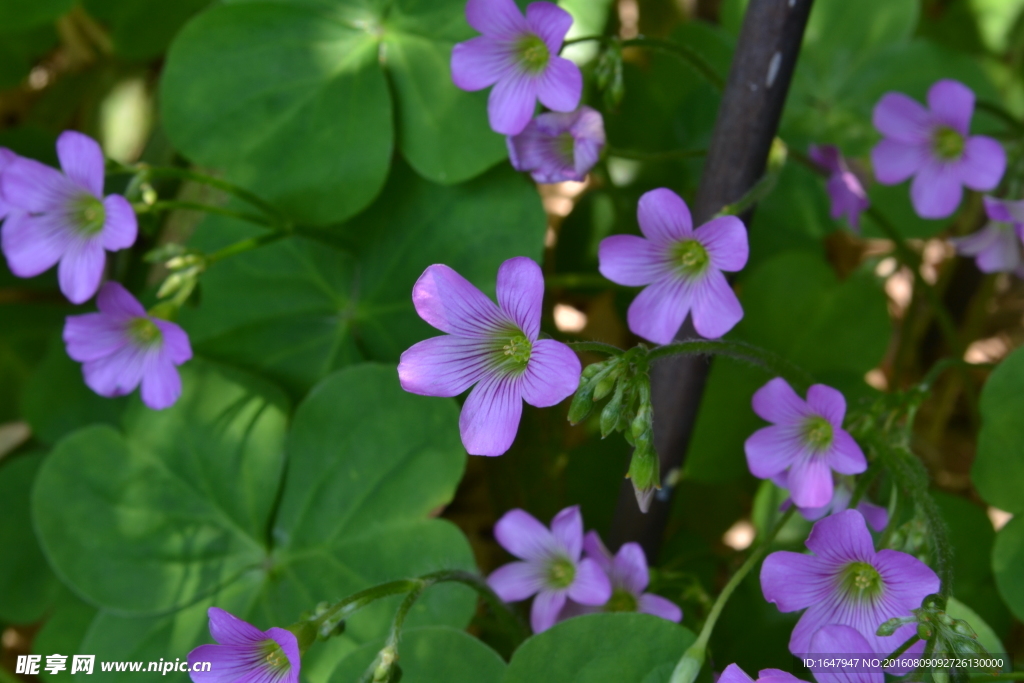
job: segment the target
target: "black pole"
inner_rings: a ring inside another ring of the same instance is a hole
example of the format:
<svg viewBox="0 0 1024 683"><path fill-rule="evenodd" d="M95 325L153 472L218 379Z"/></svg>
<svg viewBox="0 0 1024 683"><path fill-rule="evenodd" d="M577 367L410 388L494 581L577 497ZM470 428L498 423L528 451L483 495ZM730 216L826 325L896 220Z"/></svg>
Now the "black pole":
<svg viewBox="0 0 1024 683"><path fill-rule="evenodd" d="M720 107L692 213L697 226L704 223L724 206L741 198L762 175L778 126L813 0L749 0ZM682 466L695 423L710 366L708 358L697 356L675 356L661 360L651 369L655 448L659 454L663 481ZM640 543L652 561L657 557L671 506L672 489L667 485L658 493L646 514L639 511L631 484L627 480L621 488L610 536L614 548L629 540ZM698 337L689 319L678 334L679 339ZM749 228L750 212L742 217Z"/></svg>

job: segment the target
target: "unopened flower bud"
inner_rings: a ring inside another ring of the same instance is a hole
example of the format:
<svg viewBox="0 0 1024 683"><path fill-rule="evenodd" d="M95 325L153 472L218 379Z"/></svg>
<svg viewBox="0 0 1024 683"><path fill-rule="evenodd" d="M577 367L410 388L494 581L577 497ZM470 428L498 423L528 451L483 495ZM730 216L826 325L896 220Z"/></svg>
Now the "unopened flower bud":
<svg viewBox="0 0 1024 683"><path fill-rule="evenodd" d="M690 646L679 661L674 670L670 679L670 683L692 683L697 677L703 665L705 657L705 652L704 647L695 644Z"/></svg>
<svg viewBox="0 0 1024 683"><path fill-rule="evenodd" d="M593 396L595 401L599 401L609 394L615 386L618 375L616 372L612 372L598 381L595 386Z"/></svg>
<svg viewBox="0 0 1024 683"><path fill-rule="evenodd" d="M881 624L876 631L876 635L881 636L890 636L894 634L897 629L907 622L908 620L896 617L897 618L892 618Z"/></svg>
<svg viewBox="0 0 1024 683"><path fill-rule="evenodd" d="M918 623L917 628L917 633L918 637L924 640L927 640L933 637L934 631L930 624L922 623Z"/></svg>
<svg viewBox="0 0 1024 683"><path fill-rule="evenodd" d="M577 391L572 400L568 413L568 420L573 425L577 424L586 418L590 413L594 407L593 392L593 386L585 380L581 380L581 386Z"/></svg>
<svg viewBox="0 0 1024 683"><path fill-rule="evenodd" d="M952 630L959 635L974 639L977 639L977 634L967 621L959 620L953 620L952 626Z"/></svg>
<svg viewBox="0 0 1024 683"><path fill-rule="evenodd" d="M380 651L372 679L373 683L399 683L402 673L397 661L398 657L397 652L394 647L389 645Z"/></svg>
<svg viewBox="0 0 1024 683"><path fill-rule="evenodd" d="M619 424L624 403L624 397L625 389L624 382L619 382L614 393L602 411L600 421L600 426L602 438L606 437L614 431L615 431Z"/></svg>
<svg viewBox="0 0 1024 683"><path fill-rule="evenodd" d="M633 485L639 508L644 514L648 511L655 492L660 486L660 464L656 455L651 448L644 449L637 448L633 454L627 476Z"/></svg>

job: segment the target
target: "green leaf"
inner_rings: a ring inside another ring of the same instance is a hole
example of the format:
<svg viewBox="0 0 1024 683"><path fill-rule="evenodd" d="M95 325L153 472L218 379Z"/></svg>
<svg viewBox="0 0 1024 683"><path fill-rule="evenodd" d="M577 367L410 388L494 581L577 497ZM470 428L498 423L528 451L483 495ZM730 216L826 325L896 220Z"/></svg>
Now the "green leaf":
<svg viewBox="0 0 1024 683"><path fill-rule="evenodd" d="M0 555L0 593L4 598L0 603L0 620L17 624L34 622L41 617L57 595L60 585L43 556L32 528L30 509L30 491L37 472L44 459L44 454L39 453L12 457L0 466L0 527L0 548L5 549Z"/></svg>
<svg viewBox="0 0 1024 683"><path fill-rule="evenodd" d="M992 553L992 566L998 589L1005 603L1019 620L1024 620L1024 582L1020 581L1024 573L1024 516L1018 515L1009 521L997 534Z"/></svg>
<svg viewBox="0 0 1024 683"><path fill-rule="evenodd" d="M6 34L34 27L51 22L71 9L75 0L6 0L0 4L0 33Z"/></svg>
<svg viewBox="0 0 1024 683"><path fill-rule="evenodd" d="M4 389L0 394L0 422L17 419L20 415L19 397L24 386L45 354L50 337L61 328L65 315L71 311L68 307L57 305L44 305L20 302L0 305L0 318L4 324L0 334L0 384ZM31 300L32 293L25 288L15 292L23 292L27 301Z"/></svg>
<svg viewBox="0 0 1024 683"><path fill-rule="evenodd" d="M507 666L496 652L478 639L464 632L445 627L435 627L403 629L399 650L399 662L402 672L402 683L500 683ZM331 683L351 683L358 680L374 660L383 643L382 641L368 643L350 653L340 662L330 678Z"/></svg>
<svg viewBox="0 0 1024 683"><path fill-rule="evenodd" d="M978 642L992 655L1005 657L1003 671L1010 672L1013 663L1007 654L1007 650L993 629L973 610L965 604L955 598L951 597L947 600L946 613L952 618L966 621L973 629L978 637Z"/></svg>
<svg viewBox="0 0 1024 683"><path fill-rule="evenodd" d="M1024 498L1020 495L1024 487L1024 423L1019 419L1024 406L1024 394L1020 391L1024 378L1024 349L1017 349L1004 359L991 374L983 387L980 403L982 422L971 477L981 497L988 503L1000 509L1015 513L1024 513Z"/></svg>
<svg viewBox="0 0 1024 683"><path fill-rule="evenodd" d="M88 13L109 27L116 53L125 59L140 60L153 58L163 53L181 27L196 13L210 4L211 0L176 0L172 3L159 0L83 0L83 5Z"/></svg>
<svg viewBox="0 0 1024 683"><path fill-rule="evenodd" d="M636 613L605 613L572 618L528 639L514 654L506 672L504 683L534 683L539 680L548 683L619 683L623 681L642 681L655 670L669 672L695 637L689 630L677 624L651 615Z"/></svg>
<svg viewBox="0 0 1024 683"><path fill-rule="evenodd" d="M93 606L81 600L65 587L62 587L45 622L32 640L33 653L45 656L57 653L85 654L93 652L82 646L84 637L98 610ZM45 680L61 682L67 680L66 676L68 671L51 675L41 668L40 677Z"/></svg>
<svg viewBox="0 0 1024 683"><path fill-rule="evenodd" d="M486 292L493 292L497 269L504 260L521 254L540 258L546 220L535 188L510 169L499 169L461 186L438 186L421 179L404 167L393 173L384 197L365 213L337 230L353 244L348 252L303 239L291 239L221 262L204 276L202 305L195 311L189 311L181 318L196 347L207 355L264 372L299 395L331 371L362 360L397 361L400 353L417 341L438 333L418 318L412 306L411 289L427 265L445 262ZM192 244L208 251L256 233L251 227L220 217L204 222Z"/></svg>

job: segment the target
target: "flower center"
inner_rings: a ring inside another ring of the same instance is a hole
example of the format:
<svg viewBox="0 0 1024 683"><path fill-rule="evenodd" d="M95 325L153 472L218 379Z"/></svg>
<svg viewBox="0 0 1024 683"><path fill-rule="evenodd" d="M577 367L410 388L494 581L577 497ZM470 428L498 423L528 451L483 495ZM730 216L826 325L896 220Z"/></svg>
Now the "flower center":
<svg viewBox="0 0 1024 683"><path fill-rule="evenodd" d="M286 655L280 645L275 640L268 640L263 642L261 650L266 663L269 668L275 671L287 671L290 667L290 663Z"/></svg>
<svg viewBox="0 0 1024 683"><path fill-rule="evenodd" d="M144 345L150 345L159 341L162 336L158 327L149 318L143 317L137 317L132 320L129 325L129 331L132 337L138 342Z"/></svg>
<svg viewBox="0 0 1024 683"><path fill-rule="evenodd" d="M604 611L609 612L636 612L638 608L638 602L636 596L624 589L620 588L614 588L612 595L604 607Z"/></svg>
<svg viewBox="0 0 1024 683"><path fill-rule="evenodd" d="M807 444L814 450L819 452L828 449L832 444L834 436L833 428L830 422L824 418L819 416L814 416L807 419L804 424L804 437Z"/></svg>
<svg viewBox="0 0 1024 683"><path fill-rule="evenodd" d="M677 244L674 250L674 254L675 259L681 266L684 273L690 275L698 274L704 271L709 263L709 256L707 251L701 243L694 239L690 239Z"/></svg>
<svg viewBox="0 0 1024 683"><path fill-rule="evenodd" d="M870 564L863 562L853 562L845 566L840 576L840 587L845 596L858 602L870 602L881 596L884 590L884 583L878 571Z"/></svg>
<svg viewBox="0 0 1024 683"><path fill-rule="evenodd" d="M503 354L513 363L518 367L525 368L531 356L532 350L532 343L524 336L520 334L511 338L508 343L503 346Z"/></svg>
<svg viewBox="0 0 1024 683"><path fill-rule="evenodd" d="M943 160L952 161L960 158L963 152L965 144L964 138L959 132L949 127L941 126L935 129L933 140L933 146L935 154Z"/></svg>
<svg viewBox="0 0 1024 683"><path fill-rule="evenodd" d="M73 220L80 232L88 236L95 235L102 231L105 221L105 209L101 200L89 194L84 194L77 200L73 209Z"/></svg>
<svg viewBox="0 0 1024 683"><path fill-rule="evenodd" d="M557 148L559 153L565 158L571 161L574 157L575 145L575 140L571 133L566 132L558 136L557 141Z"/></svg>
<svg viewBox="0 0 1024 683"><path fill-rule="evenodd" d="M518 46L518 50L522 63L527 70L535 73L541 71L548 63L550 59L550 53L547 46L539 36L532 34L528 34L521 39Z"/></svg>
<svg viewBox="0 0 1024 683"><path fill-rule="evenodd" d="M567 559L561 558L552 561L548 569L548 578L551 586L555 588L568 588L572 583L575 577L575 565Z"/></svg>

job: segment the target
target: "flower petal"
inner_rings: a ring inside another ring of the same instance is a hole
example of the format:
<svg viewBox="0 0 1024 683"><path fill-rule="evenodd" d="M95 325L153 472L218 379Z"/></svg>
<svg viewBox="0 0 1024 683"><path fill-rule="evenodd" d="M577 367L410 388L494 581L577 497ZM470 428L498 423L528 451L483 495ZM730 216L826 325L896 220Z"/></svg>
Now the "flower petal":
<svg viewBox="0 0 1024 683"><path fill-rule="evenodd" d="M833 590L834 576L821 565L820 559L804 554L787 551L777 551L769 555L763 562L760 575L761 588L766 601L774 603L782 613L796 611L824 600Z"/></svg>
<svg viewBox="0 0 1024 683"><path fill-rule="evenodd" d="M568 589L568 596L578 603L586 605L602 605L610 599L612 592L612 587L607 575L596 562L590 559L583 559L577 564L573 583Z"/></svg>
<svg viewBox="0 0 1024 683"><path fill-rule="evenodd" d="M663 277L647 287L632 301L627 312L627 318L629 329L639 336L657 344L667 344L673 340L690 310L693 298L692 289L689 282L675 277Z"/></svg>
<svg viewBox="0 0 1024 683"><path fill-rule="evenodd" d="M101 148L97 141L86 135L75 131L68 130L63 132L58 138L56 144L57 153L62 169L68 178L98 198L103 196L103 188L105 173L105 159Z"/></svg>
<svg viewBox="0 0 1024 683"><path fill-rule="evenodd" d="M661 596L650 593L645 593L640 596L638 600L638 612L651 614L673 622L680 622L683 615L682 609L673 602Z"/></svg>
<svg viewBox="0 0 1024 683"><path fill-rule="evenodd" d="M873 125L885 136L905 143L920 143L928 141L932 119L928 112L920 103L901 93L891 92L884 95L875 106L872 117Z"/></svg>
<svg viewBox="0 0 1024 683"><path fill-rule="evenodd" d="M830 624L818 630L811 638L809 654L821 654L840 658L846 655L867 655L872 654L873 649L870 643L855 629L848 625ZM884 674L880 668L872 671L855 670L857 671L830 670L814 671L813 675L817 683L884 683Z"/></svg>
<svg viewBox="0 0 1024 683"><path fill-rule="evenodd" d="M881 531L888 525L888 513L886 508L866 501L862 501L857 505L855 509L862 514L870 527L876 532Z"/></svg>
<svg viewBox="0 0 1024 683"><path fill-rule="evenodd" d="M78 362L92 361L109 356L130 343L124 324L100 313L87 314L67 317L63 331L63 339L69 357Z"/></svg>
<svg viewBox="0 0 1024 683"><path fill-rule="evenodd" d="M642 547L636 542L627 542L620 547L612 562L613 569L610 577L615 585L620 586L636 595L641 594L647 587L650 579L646 557Z"/></svg>
<svg viewBox="0 0 1024 683"><path fill-rule="evenodd" d="M597 532L592 530L585 535L583 545L586 556L598 563L606 573L610 573L613 565L613 557L610 552L604 544Z"/></svg>
<svg viewBox="0 0 1024 683"><path fill-rule="evenodd" d="M787 482L792 500L798 507L809 508L824 506L830 502L834 493L834 484L832 474L826 459L816 455L800 457L791 467L787 476Z"/></svg>
<svg viewBox="0 0 1024 683"><path fill-rule="evenodd" d="M34 160L18 156L6 168L0 179L0 191L8 204L17 209L37 213L64 209L67 203L83 192L77 186L58 170Z"/></svg>
<svg viewBox="0 0 1024 683"><path fill-rule="evenodd" d="M743 309L735 293L722 272L712 267L704 274L703 278L693 284L692 316L695 329L701 336L711 339L719 338L731 330L743 317Z"/></svg>
<svg viewBox="0 0 1024 683"><path fill-rule="evenodd" d="M629 286L641 286L649 284L667 274L665 249L644 238L633 235L613 235L602 240L599 246L599 271L607 279L618 284Z"/></svg>
<svg viewBox="0 0 1024 683"><path fill-rule="evenodd" d="M754 683L753 679L735 663L727 666L718 679L717 683Z"/></svg>
<svg viewBox="0 0 1024 683"><path fill-rule="evenodd" d="M508 325L510 321L495 304L470 282L446 265L432 265L427 268L414 285L412 296L417 313L428 323L441 331L465 337L488 337L495 330Z"/></svg>
<svg viewBox="0 0 1024 683"><path fill-rule="evenodd" d="M997 223L991 221L979 230L967 236L950 239L959 254L966 256L975 257L991 249L1000 249L1000 243L1004 232ZM1011 231L1009 236L1014 237ZM983 199L988 200L988 195Z"/></svg>
<svg viewBox="0 0 1024 683"><path fill-rule="evenodd" d="M739 271L746 265L749 254L748 238L746 229L742 221L734 216L720 216L704 224L695 231L696 238L707 251L710 257L711 267L723 271L730 272Z"/></svg>
<svg viewBox="0 0 1024 683"><path fill-rule="evenodd" d="M191 669L200 663L210 663L210 671L203 671L201 667L195 667L190 673L191 680L195 683L235 683L239 681L254 680L261 673L257 645L249 644L243 646L203 645L195 648L188 654L188 661Z"/></svg>
<svg viewBox="0 0 1024 683"><path fill-rule="evenodd" d="M79 304L83 303L93 296L98 288L104 271L106 259L101 242L97 238L92 240L73 242L61 258L58 269L58 278L61 291L72 303Z"/></svg>
<svg viewBox="0 0 1024 683"><path fill-rule="evenodd" d="M882 549L875 555L873 565L877 569L885 584L887 595L907 612L920 606L921 602L927 595L938 592L940 588L940 580L932 569L916 558L906 553L887 549Z"/></svg>
<svg viewBox="0 0 1024 683"><path fill-rule="evenodd" d="M579 386L581 371L581 363L576 354L566 345L551 339L542 339L534 342L527 368L521 378L521 393L523 400L535 407L547 407L555 405L573 394Z"/></svg>
<svg viewBox="0 0 1024 683"><path fill-rule="evenodd" d="M953 129L962 135L968 135L970 122L973 114L975 102L975 96L972 90L960 82L948 79L942 79L932 85L927 95L928 104L935 120L939 123Z"/></svg>
<svg viewBox="0 0 1024 683"><path fill-rule="evenodd" d="M558 55L565 37L572 25L573 19L570 13L554 4L549 2L532 2L526 8L526 20L531 31L542 38L552 55Z"/></svg>
<svg viewBox="0 0 1024 683"><path fill-rule="evenodd" d="M753 412L763 419L776 424L791 424L800 422L811 413L810 409L803 399L799 397L786 380L781 377L776 377L768 382L755 393L752 399Z"/></svg>
<svg viewBox="0 0 1024 683"><path fill-rule="evenodd" d="M560 511L553 519L551 523L551 532L569 558L574 562L578 560L583 548L583 524L579 506L571 506Z"/></svg>
<svg viewBox="0 0 1024 683"><path fill-rule="evenodd" d="M130 204L125 198L119 195L110 195L103 200L106 217L102 231L102 244L105 249L112 251L128 248L134 244L137 237L137 219L135 213Z"/></svg>
<svg viewBox="0 0 1024 683"><path fill-rule="evenodd" d="M536 95L543 105L557 112L570 112L576 109L579 105L582 92L582 75L578 66L569 60L561 57L553 56L550 60L536 84Z"/></svg>
<svg viewBox="0 0 1024 683"><path fill-rule="evenodd" d="M119 283L114 281L107 281L102 287L97 297L97 307L104 314L113 318L125 320L146 315L146 310L138 300Z"/></svg>
<svg viewBox="0 0 1024 683"><path fill-rule="evenodd" d="M84 362L82 370L85 383L88 387L101 396L110 397L127 395L136 389L141 381L145 367L145 354L131 344L126 345L107 356Z"/></svg>
<svg viewBox="0 0 1024 683"><path fill-rule="evenodd" d="M821 168L831 173L841 172L842 168L841 160L842 156L838 148L833 145L810 145L808 149L808 157L817 165Z"/></svg>
<svg viewBox="0 0 1024 683"><path fill-rule="evenodd" d="M867 468L867 463L863 451L849 433L842 429L835 429L833 435L833 443L825 458L829 467L839 473L849 475L863 473Z"/></svg>
<svg viewBox="0 0 1024 683"><path fill-rule="evenodd" d="M880 183L886 185L891 185L903 182L919 171L930 159L926 145L914 144L891 139L883 139L871 150L871 158L876 180Z"/></svg>
<svg viewBox="0 0 1024 683"><path fill-rule="evenodd" d="M657 245L669 245L693 236L692 218L686 202L674 192L666 188L657 188L642 195L638 204L638 220L642 233Z"/></svg>
<svg viewBox="0 0 1024 683"><path fill-rule="evenodd" d="M402 388L408 392L428 396L451 397L461 394L485 376L494 352L486 342L479 339L445 335L427 339L417 343L402 353L398 367L398 374Z"/></svg>
<svg viewBox="0 0 1024 683"><path fill-rule="evenodd" d="M150 356L147 360L141 383L141 396L143 403L153 410L161 410L172 406L180 396L182 389L180 374L171 360L158 353L150 352Z"/></svg>
<svg viewBox="0 0 1024 683"><path fill-rule="evenodd" d="M35 277L54 266L68 248L72 240L70 235L51 215L35 216L19 212L8 216L0 229L0 243L9 268L13 274L21 278Z"/></svg>
<svg viewBox="0 0 1024 683"><path fill-rule="evenodd" d="M209 627L210 632L215 641L222 645L246 645L260 642L267 639L267 634L251 624L220 608L212 607L208 609Z"/></svg>
<svg viewBox="0 0 1024 683"><path fill-rule="evenodd" d="M961 181L968 187L977 191L989 191L995 189L1002 177L1006 167L1006 152L999 142L992 138L984 136L972 136L966 140L964 151L959 168Z"/></svg>
<svg viewBox="0 0 1024 683"><path fill-rule="evenodd" d="M171 362L178 366L192 359L192 350L188 336L182 328L176 324L169 321L153 318L151 320L161 332L163 339L163 351Z"/></svg>
<svg viewBox="0 0 1024 683"><path fill-rule="evenodd" d="M545 588L545 578L543 569L539 564L524 562L512 562L498 568L488 576L487 583L504 602L514 602L527 599Z"/></svg>
<svg viewBox="0 0 1024 683"><path fill-rule="evenodd" d="M819 557L834 563L846 563L856 561L868 562L875 554L873 542L862 515L854 510L847 510L833 514L819 521L814 525L806 541L806 546Z"/></svg>
<svg viewBox="0 0 1024 683"><path fill-rule="evenodd" d="M936 219L948 217L956 210L961 201L963 192L962 181L963 174L958 164L945 164L933 161L925 164L915 177L911 186L911 198L914 209L920 217Z"/></svg>
<svg viewBox="0 0 1024 683"><path fill-rule="evenodd" d="M507 135L518 135L526 126L532 118L535 110L537 94L535 80L526 74L519 72L513 72L499 80L491 91L488 101L488 111L490 127L496 132Z"/></svg>
<svg viewBox="0 0 1024 683"><path fill-rule="evenodd" d="M539 561L549 557L557 550L558 546L555 538L551 531L530 514L521 509L513 509L503 515L494 526L494 535L499 544L511 554L521 559L531 561Z"/></svg>
<svg viewBox="0 0 1024 683"><path fill-rule="evenodd" d="M1021 263L1021 247L1018 236L1011 230L997 229L996 239L989 247L979 252L976 258L976 264L979 270L986 273L1003 272L1013 272Z"/></svg>
<svg viewBox="0 0 1024 683"><path fill-rule="evenodd" d="M536 340L540 330L540 321L544 290L544 279L539 265L534 261L526 257L515 257L505 261L499 268L496 287L498 304L507 316L512 319L530 340Z"/></svg>
<svg viewBox="0 0 1024 683"><path fill-rule="evenodd" d="M810 387L807 393L807 405L814 413L825 418L837 429L841 428L846 410L846 402L842 393L831 387L821 384L815 384Z"/></svg>
<svg viewBox="0 0 1024 683"><path fill-rule="evenodd" d="M508 46L487 36L479 36L455 45L452 50L450 66L453 83L459 88L468 91L477 91L495 84L502 78L515 73L514 55Z"/></svg>
<svg viewBox="0 0 1024 683"><path fill-rule="evenodd" d="M540 591L534 600L531 610L531 627L534 633L541 633L554 625L562 608L565 604L567 597L566 590L558 591Z"/></svg>
<svg viewBox="0 0 1024 683"><path fill-rule="evenodd" d="M748 467L755 477L766 479L776 476L794 464L804 447L793 427L774 425L758 430L747 439L744 446Z"/></svg>
<svg viewBox="0 0 1024 683"><path fill-rule="evenodd" d="M301 653L299 649L298 640L295 634L287 629L276 627L272 627L265 633L279 645L286 656L290 666L286 675L277 679L274 683L298 683L299 679L299 673L301 666Z"/></svg>

